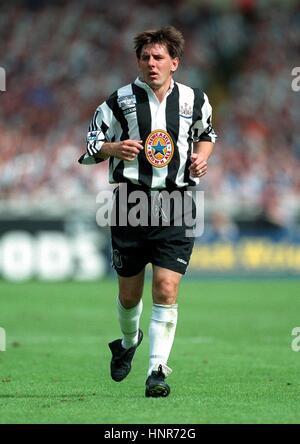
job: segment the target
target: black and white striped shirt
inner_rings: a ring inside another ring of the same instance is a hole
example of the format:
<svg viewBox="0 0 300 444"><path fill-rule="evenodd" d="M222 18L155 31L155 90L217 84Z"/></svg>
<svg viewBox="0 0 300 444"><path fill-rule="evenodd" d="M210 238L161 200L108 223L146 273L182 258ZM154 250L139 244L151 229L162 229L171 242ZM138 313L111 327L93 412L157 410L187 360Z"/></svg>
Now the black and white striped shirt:
<svg viewBox="0 0 300 444"><path fill-rule="evenodd" d="M126 161L113 157L109 157L109 183L120 183L125 182L153 189L176 188L198 184L198 179L190 177L189 169L190 163L189 159L193 148L193 142L206 141L215 142L217 136L212 127L211 118L212 108L205 93L201 91L173 81L163 101L159 102L153 90L144 82L137 78L134 82L119 89L97 108L89 127L87 138L87 151L78 161L82 164L93 164L101 162L100 158L95 160L94 155L105 141L111 142L129 139L142 140L144 148L133 161Z"/></svg>

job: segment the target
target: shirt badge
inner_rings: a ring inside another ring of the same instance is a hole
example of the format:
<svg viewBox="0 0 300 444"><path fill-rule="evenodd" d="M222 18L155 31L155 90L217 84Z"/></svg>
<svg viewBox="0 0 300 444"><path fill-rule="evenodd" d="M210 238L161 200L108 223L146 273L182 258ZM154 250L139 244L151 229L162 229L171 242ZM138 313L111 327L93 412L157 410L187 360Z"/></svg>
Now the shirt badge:
<svg viewBox="0 0 300 444"><path fill-rule="evenodd" d="M156 129L150 133L146 141L145 146L145 154L148 161L151 165L157 168L161 168L166 166L171 160L173 156L174 152L174 144L172 139L170 135L165 131L160 129Z"/></svg>
<svg viewBox="0 0 300 444"><path fill-rule="evenodd" d="M96 141L104 139L104 136L102 131L91 131L87 133L87 141L90 142Z"/></svg>
<svg viewBox="0 0 300 444"><path fill-rule="evenodd" d="M187 103L183 103L185 104L181 104L180 107L179 113L181 117L186 118L191 118L192 116L192 106Z"/></svg>

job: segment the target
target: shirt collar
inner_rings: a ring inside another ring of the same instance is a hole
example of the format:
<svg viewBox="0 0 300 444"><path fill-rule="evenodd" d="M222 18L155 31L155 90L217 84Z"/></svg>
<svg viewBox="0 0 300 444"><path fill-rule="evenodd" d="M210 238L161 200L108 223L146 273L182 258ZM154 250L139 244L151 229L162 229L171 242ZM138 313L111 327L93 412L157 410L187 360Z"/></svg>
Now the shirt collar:
<svg viewBox="0 0 300 444"><path fill-rule="evenodd" d="M134 82L136 85L142 88L147 91L151 91L154 95L155 94L152 88L145 82L139 77L138 76ZM172 77L169 89L167 91L166 95L169 95L172 91L174 87L175 82L174 81Z"/></svg>

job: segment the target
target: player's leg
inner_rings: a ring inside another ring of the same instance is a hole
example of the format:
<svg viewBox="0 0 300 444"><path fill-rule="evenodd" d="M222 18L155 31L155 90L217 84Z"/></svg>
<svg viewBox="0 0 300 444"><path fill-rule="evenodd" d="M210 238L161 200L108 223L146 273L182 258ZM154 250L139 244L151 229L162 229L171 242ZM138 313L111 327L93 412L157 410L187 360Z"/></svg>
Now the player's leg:
<svg viewBox="0 0 300 444"><path fill-rule="evenodd" d="M112 379L118 382L122 381L129 373L131 369L131 363L137 348L140 344L143 338L143 334L139 327L141 313L143 308L142 301L142 296L144 281L144 268L133 276L119 276L119 294L117 300L117 310L120 327L122 334L122 338L109 343L109 347L112 353L112 357L110 366Z"/></svg>
<svg viewBox="0 0 300 444"><path fill-rule="evenodd" d="M111 226L112 244L112 263L118 275L119 292L117 299L117 312L121 330L123 335L122 342L122 347L128 349L136 345L139 340L139 321L142 310L142 296L144 281L144 272L147 261L147 255L143 244L142 231L130 226Z"/></svg>
<svg viewBox="0 0 300 444"><path fill-rule="evenodd" d="M150 346L150 357L148 375L161 364L166 367L174 340L177 322L178 306L176 302L180 281L182 277L180 273L153 265L153 274L152 295L153 299L152 314L149 328Z"/></svg>
<svg viewBox="0 0 300 444"><path fill-rule="evenodd" d="M187 270L195 239L187 236L187 228L185 220L183 216L185 210L184 199L180 208L175 208L174 198L170 201L169 214L169 218L170 224L162 227L161 229L153 230L151 234L151 262L153 265L153 282L152 286L153 302L151 319L149 329L150 351L150 356L148 372L148 377L146 383L146 396L168 396L170 389L169 385L165 382L165 378L171 373L171 369L167 365L169 356L173 345L177 323L178 310L177 301L177 295L181 279ZM191 208L193 210L193 203L190 198ZM165 203L168 196L164 195ZM182 224L176 222L181 219ZM180 217L179 211L181 211L181 218Z"/></svg>
<svg viewBox="0 0 300 444"><path fill-rule="evenodd" d="M170 389L169 385L165 382L165 378L171 373L171 369L167 365L168 360L174 340L177 322L177 295L182 274L165 268L153 265L153 276L152 291L153 303L152 312L149 329L150 353L148 376L146 383L146 396L158 397L159 396L168 396Z"/></svg>
<svg viewBox="0 0 300 444"><path fill-rule="evenodd" d="M143 334L139 327L140 318L142 311L142 296L144 281L144 272L148 259L147 252L145 248L144 235L144 231L140 228L129 225L125 226L116 224L111 226L112 248L112 263L118 274L119 288L119 293L117 299L117 310L120 327L122 334L122 338L114 341L109 344L112 353L111 368L111 376L116 381L121 381L127 376L131 369L131 362L137 347L142 342ZM116 195L115 204L119 211L124 212L123 216L127 217L130 206L126 204L124 208L119 206L120 195L118 189Z"/></svg>
<svg viewBox="0 0 300 444"><path fill-rule="evenodd" d="M157 304L168 305L176 304L178 291L180 282L182 277L181 273L160 266L154 265L153 266L152 294L153 303Z"/></svg>
<svg viewBox="0 0 300 444"><path fill-rule="evenodd" d="M118 317L122 334L123 334L122 343L122 347L126 349L136 345L139 339L139 328L140 318L142 311L143 304L142 303L142 297L144 282L145 269L144 269L135 276L129 277L118 276L119 282L119 295L117 299L117 305Z"/></svg>

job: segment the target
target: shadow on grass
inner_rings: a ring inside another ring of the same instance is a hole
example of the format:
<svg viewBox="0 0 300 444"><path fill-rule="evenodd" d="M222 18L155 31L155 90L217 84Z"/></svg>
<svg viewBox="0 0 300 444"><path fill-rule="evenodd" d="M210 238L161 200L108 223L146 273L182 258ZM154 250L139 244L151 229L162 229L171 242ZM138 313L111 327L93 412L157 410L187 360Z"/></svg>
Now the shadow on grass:
<svg viewBox="0 0 300 444"><path fill-rule="evenodd" d="M48 398L57 399L61 399L62 401L66 401L74 399L80 400L88 398L98 397L105 398L119 398L119 394L113 393L109 393L105 392L105 394L101 393L91 393L69 394L46 394L42 395L38 394L0 394L0 400L3 399L50 399ZM139 398L139 396L132 396L132 394L122 394L122 398L129 398L127 399Z"/></svg>
<svg viewBox="0 0 300 444"><path fill-rule="evenodd" d="M93 394L56 394L58 395L50 394L41 395L27 394L0 394L0 399L5 399L12 398L10 399L34 398L38 399L51 398L59 398L67 400L67 399L78 398L82 398L93 397L97 395L96 393L91 393Z"/></svg>

